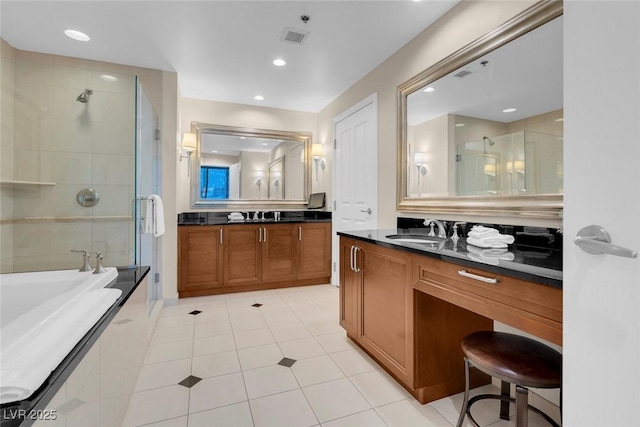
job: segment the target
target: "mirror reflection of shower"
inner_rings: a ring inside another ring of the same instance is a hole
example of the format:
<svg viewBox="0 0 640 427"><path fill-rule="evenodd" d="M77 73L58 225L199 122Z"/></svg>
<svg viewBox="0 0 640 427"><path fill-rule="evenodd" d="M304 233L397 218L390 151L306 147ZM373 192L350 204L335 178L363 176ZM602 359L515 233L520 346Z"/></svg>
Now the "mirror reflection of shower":
<svg viewBox="0 0 640 427"><path fill-rule="evenodd" d="M93 94L93 90L88 88L87 87L76 99L76 101L87 104L86 103L88 102L88 96Z"/></svg>

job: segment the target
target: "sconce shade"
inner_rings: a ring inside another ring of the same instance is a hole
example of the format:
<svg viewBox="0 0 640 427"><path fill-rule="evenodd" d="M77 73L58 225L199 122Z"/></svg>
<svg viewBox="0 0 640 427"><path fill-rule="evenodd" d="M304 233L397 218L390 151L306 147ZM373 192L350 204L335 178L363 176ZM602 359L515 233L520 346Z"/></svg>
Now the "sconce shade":
<svg viewBox="0 0 640 427"><path fill-rule="evenodd" d="M513 162L510 161L506 163L506 169L508 172L512 172L513 170Z"/></svg>
<svg viewBox="0 0 640 427"><path fill-rule="evenodd" d="M484 167L484 173L487 175L495 175L496 173L496 166L493 164L485 164Z"/></svg>
<svg viewBox="0 0 640 427"><path fill-rule="evenodd" d="M416 152L415 154L414 152L414 163L418 165L420 165L424 163L424 157L425 157L424 153L420 152Z"/></svg>
<svg viewBox="0 0 640 427"><path fill-rule="evenodd" d="M322 144L318 143L313 143L312 146L311 150L311 154L312 158L318 158L323 157L324 153L324 152Z"/></svg>
<svg viewBox="0 0 640 427"><path fill-rule="evenodd" d="M196 134L194 133L184 133L182 143L182 148L186 150L191 152L196 150Z"/></svg>
<svg viewBox="0 0 640 427"><path fill-rule="evenodd" d="M517 171L521 172L525 170L525 162L522 160L518 160L514 161L514 169Z"/></svg>

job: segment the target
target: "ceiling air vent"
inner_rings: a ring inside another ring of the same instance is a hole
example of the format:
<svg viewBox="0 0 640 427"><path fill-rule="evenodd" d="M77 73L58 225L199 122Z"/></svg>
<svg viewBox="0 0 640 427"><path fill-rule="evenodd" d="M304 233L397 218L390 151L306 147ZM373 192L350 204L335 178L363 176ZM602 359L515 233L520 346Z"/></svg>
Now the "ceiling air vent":
<svg viewBox="0 0 640 427"><path fill-rule="evenodd" d="M455 74L454 75L454 76L459 78L463 78L472 73L471 71L463 70L462 70Z"/></svg>
<svg viewBox="0 0 640 427"><path fill-rule="evenodd" d="M309 34L309 31L300 30L292 28L285 28L280 38L281 41L287 42L300 45L305 41Z"/></svg>

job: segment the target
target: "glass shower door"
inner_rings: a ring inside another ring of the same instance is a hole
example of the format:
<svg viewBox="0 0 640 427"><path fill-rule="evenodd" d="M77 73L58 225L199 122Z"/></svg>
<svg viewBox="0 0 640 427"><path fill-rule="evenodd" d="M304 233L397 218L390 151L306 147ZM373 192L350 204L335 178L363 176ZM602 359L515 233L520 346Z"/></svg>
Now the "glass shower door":
<svg viewBox="0 0 640 427"><path fill-rule="evenodd" d="M149 286L149 302L161 298L161 289L159 276L161 259L159 255L159 249L158 238L144 232L144 224L148 200L148 196L152 194L161 194L160 183L161 160L159 142L159 117L138 79L136 86L137 90L136 97L136 186L134 208L136 235L136 266L149 266L151 270L148 276Z"/></svg>

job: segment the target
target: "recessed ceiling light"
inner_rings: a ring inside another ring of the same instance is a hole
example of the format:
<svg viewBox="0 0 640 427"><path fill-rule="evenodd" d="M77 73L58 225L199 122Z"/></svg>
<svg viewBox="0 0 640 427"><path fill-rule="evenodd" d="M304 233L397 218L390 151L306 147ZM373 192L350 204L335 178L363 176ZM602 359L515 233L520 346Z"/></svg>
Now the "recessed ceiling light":
<svg viewBox="0 0 640 427"><path fill-rule="evenodd" d="M563 118L562 117L557 119L556 118L555 122L563 122Z"/></svg>
<svg viewBox="0 0 640 427"><path fill-rule="evenodd" d="M82 41L89 41L90 37L86 34L79 31L70 29L66 29L64 32L67 36L75 40Z"/></svg>
<svg viewBox="0 0 640 427"><path fill-rule="evenodd" d="M423 92L429 93L434 91L435 89L432 87L428 87L424 89Z"/></svg>
<svg viewBox="0 0 640 427"><path fill-rule="evenodd" d="M265 142L261 144L263 145L261 146L266 146L269 144Z"/></svg>
<svg viewBox="0 0 640 427"><path fill-rule="evenodd" d="M264 97L260 95L256 95L255 97L254 95L254 100L259 101L265 100L264 99Z"/></svg>
<svg viewBox="0 0 640 427"><path fill-rule="evenodd" d="M106 81L110 82L114 82L118 81L118 78L114 76L106 74L102 74L101 76L100 74L100 78Z"/></svg>
<svg viewBox="0 0 640 427"><path fill-rule="evenodd" d="M515 108L508 108L501 111L504 113L511 113L517 111L517 109Z"/></svg>
<svg viewBox="0 0 640 427"><path fill-rule="evenodd" d="M211 150L211 153L218 153L218 150Z"/></svg>
<svg viewBox="0 0 640 427"><path fill-rule="evenodd" d="M280 67L281 67L287 64L285 60L280 58L277 58L272 61L273 65Z"/></svg>
<svg viewBox="0 0 640 427"><path fill-rule="evenodd" d="M455 127L463 127L466 125L463 123L459 123L455 124Z"/></svg>
<svg viewBox="0 0 640 427"><path fill-rule="evenodd" d="M247 138L243 136L239 136L238 139L243 140Z"/></svg>

